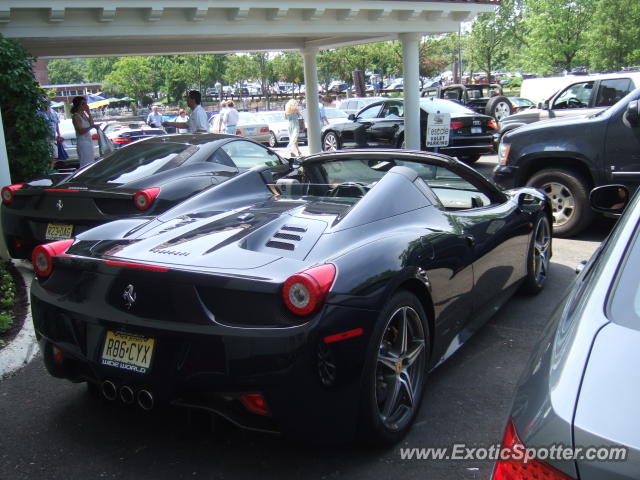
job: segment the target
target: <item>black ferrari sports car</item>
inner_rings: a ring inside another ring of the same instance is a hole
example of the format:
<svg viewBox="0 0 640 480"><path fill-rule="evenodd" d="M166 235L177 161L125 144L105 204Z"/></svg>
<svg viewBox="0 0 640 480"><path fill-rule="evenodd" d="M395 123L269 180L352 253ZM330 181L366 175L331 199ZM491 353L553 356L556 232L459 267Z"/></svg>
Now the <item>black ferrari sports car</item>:
<svg viewBox="0 0 640 480"><path fill-rule="evenodd" d="M149 409L160 403L214 412L245 428L335 439L352 438L359 430L370 442L397 442L414 420L427 384L427 373L454 352L518 287L535 293L545 285L551 252L551 210L544 194L529 187L502 192L473 169L445 155L395 150L365 150L312 155L300 161L287 176L275 180L267 167L257 167L198 194L155 218L129 218L102 225L71 239L38 246L32 254L36 275L31 292L33 320L47 369L54 376L88 384L108 399Z"/></svg>
<svg viewBox="0 0 640 480"><path fill-rule="evenodd" d="M257 165L268 165L276 175L288 172L289 164L274 152L259 144L236 136L207 134L203 135L168 135L153 137L118 150L100 160L72 174L56 173L27 183L7 186L2 189L2 228L10 254L15 258L29 258L35 246L49 241L70 238L97 225L119 218L157 215L196 193L211 186L225 181L241 172Z"/></svg>
<svg viewBox="0 0 640 480"><path fill-rule="evenodd" d="M402 99L394 98L369 104L356 114L349 116L349 121L325 126L322 131L322 151L332 151L353 148L404 148L404 105ZM426 131L428 116L434 113L450 114L450 126L449 145L438 150L442 153L457 157L468 164L478 160L482 154L494 153L494 136L497 132L497 124L492 117L477 113L470 109L452 101L433 98L420 98L420 112L421 150L426 150Z"/></svg>

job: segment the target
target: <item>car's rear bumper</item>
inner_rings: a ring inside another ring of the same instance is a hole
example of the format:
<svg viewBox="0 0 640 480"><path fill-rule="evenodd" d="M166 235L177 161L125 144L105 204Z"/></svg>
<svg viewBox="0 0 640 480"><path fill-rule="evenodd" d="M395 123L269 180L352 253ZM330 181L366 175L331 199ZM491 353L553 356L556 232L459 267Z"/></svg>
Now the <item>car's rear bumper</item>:
<svg viewBox="0 0 640 480"><path fill-rule="evenodd" d="M355 432L360 400L360 388L365 356L376 312L327 304L322 312L305 324L290 328L236 328L217 324L207 325L160 321L149 318L147 327L130 320L135 316L125 311L100 316L82 314L66 307L75 303L43 288L36 279L31 296L34 325L47 367L52 375L76 382L85 381L100 385L109 380L119 389L128 385L135 393L145 389L160 403L205 410L219 414L246 428L304 435L312 432L334 439L351 438ZM107 331L120 332L153 338L155 342L151 366L143 373L104 364L102 358ZM258 393L264 396L269 410L268 414L257 414L246 408L240 399L242 394ZM362 335L326 344L325 337L355 328L363 328ZM53 360L52 345L63 351L64 359L60 364ZM325 374L328 361L334 373L329 380Z"/></svg>

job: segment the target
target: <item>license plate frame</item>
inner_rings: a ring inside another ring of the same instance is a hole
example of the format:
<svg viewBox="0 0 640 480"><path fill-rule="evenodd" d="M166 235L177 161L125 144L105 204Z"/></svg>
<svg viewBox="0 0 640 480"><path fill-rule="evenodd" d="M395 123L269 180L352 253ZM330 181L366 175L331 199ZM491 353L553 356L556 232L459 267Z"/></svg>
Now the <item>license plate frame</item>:
<svg viewBox="0 0 640 480"><path fill-rule="evenodd" d="M68 239L73 237L73 224L48 223L45 233L45 240L61 240Z"/></svg>
<svg viewBox="0 0 640 480"><path fill-rule="evenodd" d="M482 127L478 126L472 126L471 129L471 134L481 134L482 132Z"/></svg>
<svg viewBox="0 0 640 480"><path fill-rule="evenodd" d="M100 364L141 374L147 373L150 369L155 351L155 338L151 337L113 330L107 330L102 350L100 356Z"/></svg>

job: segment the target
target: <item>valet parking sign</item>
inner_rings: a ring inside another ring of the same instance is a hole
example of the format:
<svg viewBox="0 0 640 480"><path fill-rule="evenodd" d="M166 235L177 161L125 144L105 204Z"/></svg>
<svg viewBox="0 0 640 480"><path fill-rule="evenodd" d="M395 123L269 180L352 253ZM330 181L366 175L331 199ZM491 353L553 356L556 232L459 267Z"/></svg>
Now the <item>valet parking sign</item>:
<svg viewBox="0 0 640 480"><path fill-rule="evenodd" d="M432 113L428 115L426 138L426 147L443 147L448 146L450 133L450 114Z"/></svg>

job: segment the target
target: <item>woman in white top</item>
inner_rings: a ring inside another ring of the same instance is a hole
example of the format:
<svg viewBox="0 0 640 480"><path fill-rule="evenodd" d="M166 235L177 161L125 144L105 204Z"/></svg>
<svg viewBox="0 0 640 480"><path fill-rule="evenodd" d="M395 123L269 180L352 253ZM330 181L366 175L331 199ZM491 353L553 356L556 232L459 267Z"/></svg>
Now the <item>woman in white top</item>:
<svg viewBox="0 0 640 480"><path fill-rule="evenodd" d="M180 109L178 115L175 119L176 123L184 123L186 127L186 125L189 119L184 109ZM176 133L188 133L188 128L178 128Z"/></svg>
<svg viewBox="0 0 640 480"><path fill-rule="evenodd" d="M81 96L73 97L71 112L72 114L72 122L75 129L77 142L77 150L80 166L81 167L91 163L95 160L94 148L92 139L91 130L99 128L99 124L95 124L92 117L85 97Z"/></svg>

